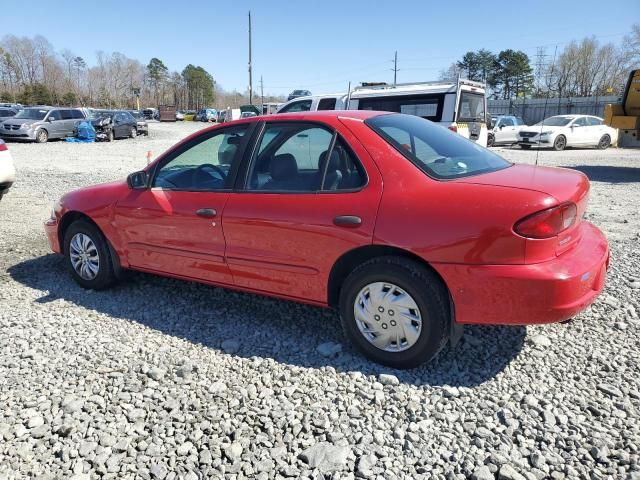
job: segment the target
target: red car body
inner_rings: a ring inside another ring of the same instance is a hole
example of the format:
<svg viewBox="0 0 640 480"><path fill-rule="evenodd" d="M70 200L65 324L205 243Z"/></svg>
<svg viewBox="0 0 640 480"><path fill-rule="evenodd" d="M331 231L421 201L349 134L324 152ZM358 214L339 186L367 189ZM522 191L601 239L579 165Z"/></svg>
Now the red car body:
<svg viewBox="0 0 640 480"><path fill-rule="evenodd" d="M603 288L609 260L608 244L602 232L582 218L587 205L589 181L582 173L564 169L516 165L493 172L442 181L428 177L364 122L380 112L348 111L277 115L277 122L317 122L337 131L354 152L367 174L367 184L359 190L339 193L270 193L232 190L223 192L178 192L159 189L131 190L125 180L91 187L65 194L45 228L52 250L60 254L64 230L72 218L88 217L97 225L111 244L121 267L259 293L324 306L335 305L344 267L379 252L396 252L418 260L436 271L449 291L455 321L464 324L533 324L555 322L570 318L591 303ZM576 204L577 221L559 234L545 239L527 238L513 231L516 224L536 212L567 203ZM184 140L182 144L206 131L247 123L276 121L276 117L257 117L208 128ZM334 218L345 215L361 217L359 225L335 225ZM218 213L213 221L194 215L196 209L213 208ZM152 173L154 163L145 170Z"/></svg>

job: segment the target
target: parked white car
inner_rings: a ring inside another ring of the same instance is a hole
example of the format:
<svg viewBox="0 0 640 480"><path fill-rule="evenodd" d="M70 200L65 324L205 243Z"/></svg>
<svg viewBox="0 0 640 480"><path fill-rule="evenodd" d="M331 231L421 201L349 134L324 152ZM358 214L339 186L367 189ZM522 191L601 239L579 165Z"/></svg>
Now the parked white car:
<svg viewBox="0 0 640 480"><path fill-rule="evenodd" d="M15 172L12 157L4 141L0 139L0 200L9 189L15 181Z"/></svg>
<svg viewBox="0 0 640 480"><path fill-rule="evenodd" d="M497 145L505 145L514 144L519 141L518 135L521 130L529 128L520 117L509 115L499 115L494 118L494 125L491 132L491 135L489 135L488 146Z"/></svg>
<svg viewBox="0 0 640 480"><path fill-rule="evenodd" d="M530 127L521 130L518 134L518 144L526 150L532 146L550 147L558 151L562 150L566 147L584 147L589 146L605 149L617 141L617 130L603 124L603 119L594 116L584 115L561 115L548 118Z"/></svg>

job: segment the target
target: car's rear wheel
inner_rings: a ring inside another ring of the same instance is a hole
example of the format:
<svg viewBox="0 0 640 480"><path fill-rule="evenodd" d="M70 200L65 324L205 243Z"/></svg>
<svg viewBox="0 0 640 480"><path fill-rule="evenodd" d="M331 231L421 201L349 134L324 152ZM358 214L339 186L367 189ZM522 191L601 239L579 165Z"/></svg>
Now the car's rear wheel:
<svg viewBox="0 0 640 480"><path fill-rule="evenodd" d="M36 132L35 139L37 143L46 143L48 140L48 132L44 129L40 129Z"/></svg>
<svg viewBox="0 0 640 480"><path fill-rule="evenodd" d="M520 148L523 149L530 149L531 147L531 145L524 144L520 144Z"/></svg>
<svg viewBox="0 0 640 480"><path fill-rule="evenodd" d="M64 235L64 250L66 262L75 281L84 288L98 290L107 288L114 284L116 280L112 256L106 238L95 225L85 220L77 220L69 226Z"/></svg>
<svg viewBox="0 0 640 480"><path fill-rule="evenodd" d="M566 145L566 137L562 135L560 135L554 140L553 149L556 151L561 151L565 149Z"/></svg>
<svg viewBox="0 0 640 480"><path fill-rule="evenodd" d="M490 134L487 139L487 147L491 147L494 146L495 140L494 141L494 136Z"/></svg>
<svg viewBox="0 0 640 480"><path fill-rule="evenodd" d="M362 264L349 275L343 284L340 295L340 312L343 327L347 336L366 356L376 362L396 368L413 368L432 359L447 342L450 320L450 315L447 290L438 277L425 267L414 261L398 257L380 257Z"/></svg>
<svg viewBox="0 0 640 480"><path fill-rule="evenodd" d="M136 138L137 134L137 129L135 127L131 127L130 132L130 138Z"/></svg>
<svg viewBox="0 0 640 480"><path fill-rule="evenodd" d="M597 145L597 148L603 150L608 148L611 144L611 139L609 135L603 135L601 139L599 141Z"/></svg>

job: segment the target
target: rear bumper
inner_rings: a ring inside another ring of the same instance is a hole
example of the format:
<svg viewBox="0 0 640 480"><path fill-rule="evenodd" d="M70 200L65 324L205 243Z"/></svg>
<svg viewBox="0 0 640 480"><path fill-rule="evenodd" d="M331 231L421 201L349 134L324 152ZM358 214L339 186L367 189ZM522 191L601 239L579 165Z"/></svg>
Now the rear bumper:
<svg viewBox="0 0 640 480"><path fill-rule="evenodd" d="M467 265L433 264L449 287L453 300L457 322L469 324L502 324L519 325L553 323L569 319L592 303L604 288L610 255L607 241L602 232L590 223L583 221L581 226L582 234L580 242L573 248L550 261L535 264L521 265Z"/></svg>

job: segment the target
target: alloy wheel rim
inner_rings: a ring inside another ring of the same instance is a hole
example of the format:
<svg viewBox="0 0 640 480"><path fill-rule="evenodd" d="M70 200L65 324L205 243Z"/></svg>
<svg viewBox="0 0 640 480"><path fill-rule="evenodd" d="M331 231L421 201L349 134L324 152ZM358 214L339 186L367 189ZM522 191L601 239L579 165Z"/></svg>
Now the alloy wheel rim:
<svg viewBox="0 0 640 480"><path fill-rule="evenodd" d="M401 352L413 347L420 337L423 323L420 310L416 302L410 294L395 284L388 282L374 282L363 287L355 298L354 309L355 321L360 332L367 341L378 349L389 352Z"/></svg>
<svg viewBox="0 0 640 480"><path fill-rule="evenodd" d="M87 235L83 233L77 233L71 239L69 251L69 255L72 266L78 275L85 280L91 280L95 279L99 272L100 262L98 251L96 246L92 239Z"/></svg>
<svg viewBox="0 0 640 480"><path fill-rule="evenodd" d="M600 147L604 147L608 145L608 139L609 138L605 137L600 140Z"/></svg>
<svg viewBox="0 0 640 480"><path fill-rule="evenodd" d="M559 147L563 147L565 145L565 141L561 136L557 141L557 146Z"/></svg>

